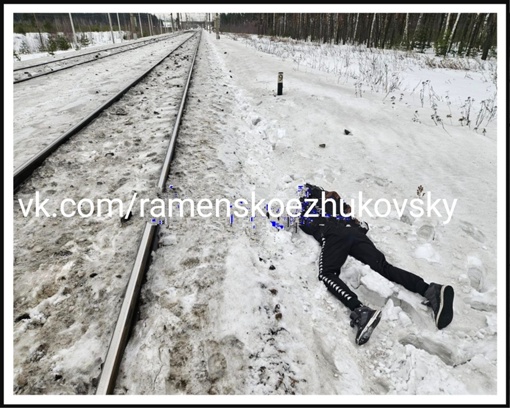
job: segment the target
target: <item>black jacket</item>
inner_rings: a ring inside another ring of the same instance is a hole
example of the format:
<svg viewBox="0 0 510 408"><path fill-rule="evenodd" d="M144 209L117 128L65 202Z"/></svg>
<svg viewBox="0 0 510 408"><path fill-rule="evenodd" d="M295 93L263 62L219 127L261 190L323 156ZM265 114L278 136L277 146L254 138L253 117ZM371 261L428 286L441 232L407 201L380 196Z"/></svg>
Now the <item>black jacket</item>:
<svg viewBox="0 0 510 408"><path fill-rule="evenodd" d="M340 215L335 216L332 203L328 201L324 207L324 211L322 211L322 193L326 191L321 187L306 183L301 199L302 209L299 221L300 229L304 232L315 237L319 242L326 227L332 228L341 227L353 228L353 231L360 231L366 234L369 229L367 224L359 221L351 216L344 217ZM334 199L336 203L336 213L340 213L339 209L341 204L341 199ZM317 203L306 201L306 198L317 199ZM344 202L344 214L348 213Z"/></svg>

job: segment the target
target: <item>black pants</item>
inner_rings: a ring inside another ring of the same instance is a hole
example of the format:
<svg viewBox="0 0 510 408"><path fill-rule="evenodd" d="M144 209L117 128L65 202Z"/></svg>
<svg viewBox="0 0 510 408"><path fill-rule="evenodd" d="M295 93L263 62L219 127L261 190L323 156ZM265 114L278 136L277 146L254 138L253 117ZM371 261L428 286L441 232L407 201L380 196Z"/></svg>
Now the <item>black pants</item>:
<svg viewBox="0 0 510 408"><path fill-rule="evenodd" d="M355 224L349 227L342 223L334 223L316 231L313 236L323 244L319 262L319 279L323 281L329 291L335 295L339 300L352 310L362 305L355 294L339 277L341 269L349 254L350 255L391 281L400 284L410 291L424 295L428 285L421 277L392 265L387 262L383 253L378 250L370 239Z"/></svg>

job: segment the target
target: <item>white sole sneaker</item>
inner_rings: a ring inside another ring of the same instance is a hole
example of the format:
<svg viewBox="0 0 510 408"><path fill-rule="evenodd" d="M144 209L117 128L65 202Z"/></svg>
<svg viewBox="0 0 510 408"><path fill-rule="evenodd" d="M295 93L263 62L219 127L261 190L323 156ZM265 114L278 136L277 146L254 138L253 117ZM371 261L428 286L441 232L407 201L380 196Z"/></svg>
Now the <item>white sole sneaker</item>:
<svg viewBox="0 0 510 408"><path fill-rule="evenodd" d="M435 322L438 329L442 329L450 324L453 318L453 309L454 291L451 286L442 286L440 294L440 303L438 312L436 318Z"/></svg>
<svg viewBox="0 0 510 408"><path fill-rule="evenodd" d="M369 340L372 333L378 324L381 318L381 311L377 310L372 316L361 332L356 336L356 344L360 345L365 344Z"/></svg>

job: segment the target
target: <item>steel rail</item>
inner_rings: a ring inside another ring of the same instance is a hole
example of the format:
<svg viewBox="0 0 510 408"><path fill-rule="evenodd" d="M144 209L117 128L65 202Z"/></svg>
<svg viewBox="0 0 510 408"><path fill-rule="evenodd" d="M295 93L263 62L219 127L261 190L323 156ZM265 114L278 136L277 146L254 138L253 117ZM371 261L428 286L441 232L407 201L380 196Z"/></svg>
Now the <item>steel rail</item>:
<svg viewBox="0 0 510 408"><path fill-rule="evenodd" d="M103 395L112 394L115 386L116 379L126 344L127 344L133 316L135 311L144 275L150 264L150 256L157 243L157 233L159 225L147 222L144 230L135 261L125 293L124 298L114 331L103 366L95 395Z"/></svg>
<svg viewBox="0 0 510 408"><path fill-rule="evenodd" d="M150 263L149 248L155 248L157 243L156 237L158 224L155 224L147 222L145 228L144 233L138 251L138 253L126 291L123 303L108 350L96 391L96 395L105 395L112 394L114 390L118 372L129 336L132 323L132 319L139 295L143 276ZM174 127L174 131L172 135L172 141L169 146L165 160L166 167L169 171L169 166L172 156L169 152L173 152L173 148L176 136L185 102L193 69L201 38L200 34L192 60L183 94L179 111ZM160 177L160 182L163 177L164 169Z"/></svg>
<svg viewBox="0 0 510 408"><path fill-rule="evenodd" d="M184 90L183 95L171 137L167 151L158 183L158 187L160 191L163 191L165 184L167 178L170 170L170 164L173 158L177 136L182 115L186 102L189 87L196 57L201 39L201 30L200 33L197 45L188 74L188 76Z"/></svg>

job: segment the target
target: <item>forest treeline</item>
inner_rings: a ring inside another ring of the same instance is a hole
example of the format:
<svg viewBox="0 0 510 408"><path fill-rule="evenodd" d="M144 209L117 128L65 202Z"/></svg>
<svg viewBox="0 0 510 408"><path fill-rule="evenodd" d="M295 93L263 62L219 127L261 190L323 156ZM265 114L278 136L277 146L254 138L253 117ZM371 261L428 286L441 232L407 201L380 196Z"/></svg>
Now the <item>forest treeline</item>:
<svg viewBox="0 0 510 408"><path fill-rule="evenodd" d="M425 51L433 47L436 55L479 56L484 60L497 54L497 14L493 13L220 13L221 31L293 38L299 40L336 44L366 45L368 47ZM23 34L30 32L62 33L67 34L72 32L69 13L14 13L14 32ZM110 13L113 29L118 30L119 23L122 30L142 36L160 34L164 32L163 23L156 15L145 13ZM76 32L110 31L110 24L107 13L72 13L73 22ZM182 28L182 15L174 12L171 16L173 27L177 30Z"/></svg>
<svg viewBox="0 0 510 408"><path fill-rule="evenodd" d="M42 32L52 34L61 33L67 34L72 33L71 22L69 13L15 13L13 19L14 27L14 33L25 34L29 32ZM154 35L164 33L163 22L155 14L142 13L110 13L113 31L119 30L119 22L121 30L136 33L138 37L152 34ZM78 32L110 31L110 22L108 17L108 13L72 13L72 17L74 28ZM181 22L182 18L180 13L173 13L173 15L169 15L176 30L181 29Z"/></svg>
<svg viewBox="0 0 510 408"><path fill-rule="evenodd" d="M478 56L483 60L496 55L497 45L497 14L493 13L327 13L238 13L236 14L221 14L221 31L284 37L321 43L364 45L368 47L413 50L423 52L432 47L437 55Z"/></svg>

